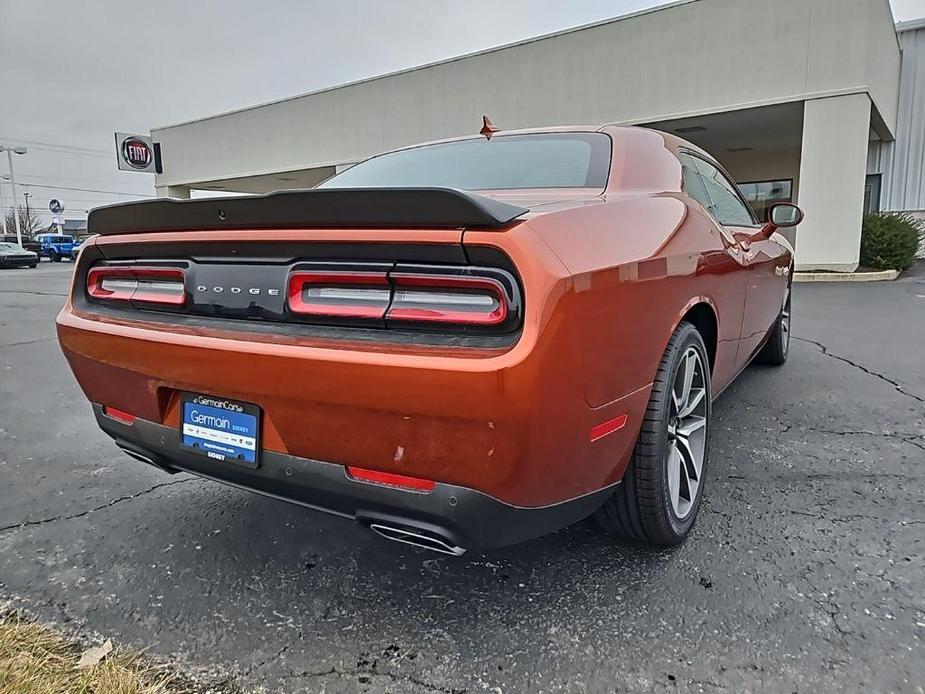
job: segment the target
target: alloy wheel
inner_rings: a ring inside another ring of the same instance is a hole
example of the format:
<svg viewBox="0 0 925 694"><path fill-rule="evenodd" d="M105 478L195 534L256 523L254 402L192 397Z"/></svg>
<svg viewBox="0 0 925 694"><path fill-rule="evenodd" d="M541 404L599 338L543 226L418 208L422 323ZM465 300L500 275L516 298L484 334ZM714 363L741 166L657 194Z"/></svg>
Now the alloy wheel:
<svg viewBox="0 0 925 694"><path fill-rule="evenodd" d="M680 360L672 386L672 396L669 407L667 467L668 489L672 508L678 520L684 520L693 510L703 481L702 476L706 444L708 407L706 381L708 374L699 350L689 346Z"/></svg>

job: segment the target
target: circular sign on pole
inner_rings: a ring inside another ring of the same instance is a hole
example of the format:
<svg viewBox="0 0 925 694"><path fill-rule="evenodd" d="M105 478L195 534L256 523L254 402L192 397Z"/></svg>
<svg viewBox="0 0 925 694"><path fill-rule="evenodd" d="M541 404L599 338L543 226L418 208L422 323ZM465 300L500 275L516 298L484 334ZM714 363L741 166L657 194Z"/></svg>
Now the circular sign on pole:
<svg viewBox="0 0 925 694"><path fill-rule="evenodd" d="M128 137L122 144L122 154L125 161L132 167L138 169L146 169L152 164L153 156L150 146L143 140L136 137Z"/></svg>
<svg viewBox="0 0 925 694"><path fill-rule="evenodd" d="M65 208L63 202L57 199L52 199L49 203L49 209L52 213L56 215L62 212Z"/></svg>

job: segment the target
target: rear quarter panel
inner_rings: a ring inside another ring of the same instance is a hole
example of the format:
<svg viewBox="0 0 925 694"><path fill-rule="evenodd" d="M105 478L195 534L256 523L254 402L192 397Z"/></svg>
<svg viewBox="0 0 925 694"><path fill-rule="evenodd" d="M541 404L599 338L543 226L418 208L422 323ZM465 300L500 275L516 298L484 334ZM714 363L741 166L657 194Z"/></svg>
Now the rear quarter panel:
<svg viewBox="0 0 925 694"><path fill-rule="evenodd" d="M674 194L643 196L605 196L600 203L537 217L528 222L529 227L553 251L570 273L570 283L561 301L561 312L573 341L576 377L582 380L588 406L601 408L630 393L650 386L672 332L686 312L696 303L708 303L717 315L718 335L713 382L715 391L725 386L733 376L744 302L745 272L726 250L719 233L685 197Z"/></svg>

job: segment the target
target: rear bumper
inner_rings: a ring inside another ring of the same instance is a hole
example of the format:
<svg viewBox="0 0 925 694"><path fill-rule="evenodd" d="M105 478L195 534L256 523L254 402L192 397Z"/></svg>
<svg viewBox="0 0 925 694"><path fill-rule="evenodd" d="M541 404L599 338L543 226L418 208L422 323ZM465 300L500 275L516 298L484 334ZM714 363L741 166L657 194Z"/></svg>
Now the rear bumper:
<svg viewBox="0 0 925 694"><path fill-rule="evenodd" d="M84 316L67 304L58 318L59 342L89 401L122 410L172 431L180 425L180 393L191 392L255 403L262 411L262 447L268 459L319 460L421 478L478 491L516 507L546 507L602 490L622 479L646 404L648 388L639 389L600 408L589 408L572 369L562 365L580 362L560 345L571 342L566 329L549 330L538 350L535 337L524 337L509 351L473 354L471 350L418 350L324 343L251 334L246 341L225 332L197 329L183 330ZM599 424L626 414L626 426L599 440L590 434Z"/></svg>
<svg viewBox="0 0 925 694"><path fill-rule="evenodd" d="M613 491L613 485L573 499L542 507L524 507L511 505L489 495L463 486L438 482L433 491L426 493L414 492L355 480L349 477L344 466L263 450L258 468L215 461L180 448L178 429L140 419L129 425L105 416L100 405L93 404L94 412L101 428L125 451L168 472L184 471L272 497L355 520L363 525L405 529L432 538L459 550L502 547L532 539L577 522L593 513Z"/></svg>

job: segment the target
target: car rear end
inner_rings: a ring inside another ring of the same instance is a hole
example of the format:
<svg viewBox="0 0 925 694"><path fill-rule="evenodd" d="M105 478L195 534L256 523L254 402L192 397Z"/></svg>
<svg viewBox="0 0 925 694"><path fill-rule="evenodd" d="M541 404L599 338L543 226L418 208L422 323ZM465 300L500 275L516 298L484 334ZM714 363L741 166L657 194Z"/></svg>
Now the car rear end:
<svg viewBox="0 0 925 694"><path fill-rule="evenodd" d="M90 216L90 232L103 232L85 243L77 264L71 296L57 319L60 344L102 427L129 455L171 472L181 470L355 519L389 538L456 554L470 547L504 546L543 534L588 516L606 497L620 477L634 437L630 426L612 436L600 435L601 422L618 421L626 402L592 410L585 400L579 319L569 313L573 279L549 247L532 232L522 209L458 191L409 189L380 191L310 191L259 198L147 203ZM633 398L633 408L644 407L644 396Z"/></svg>

